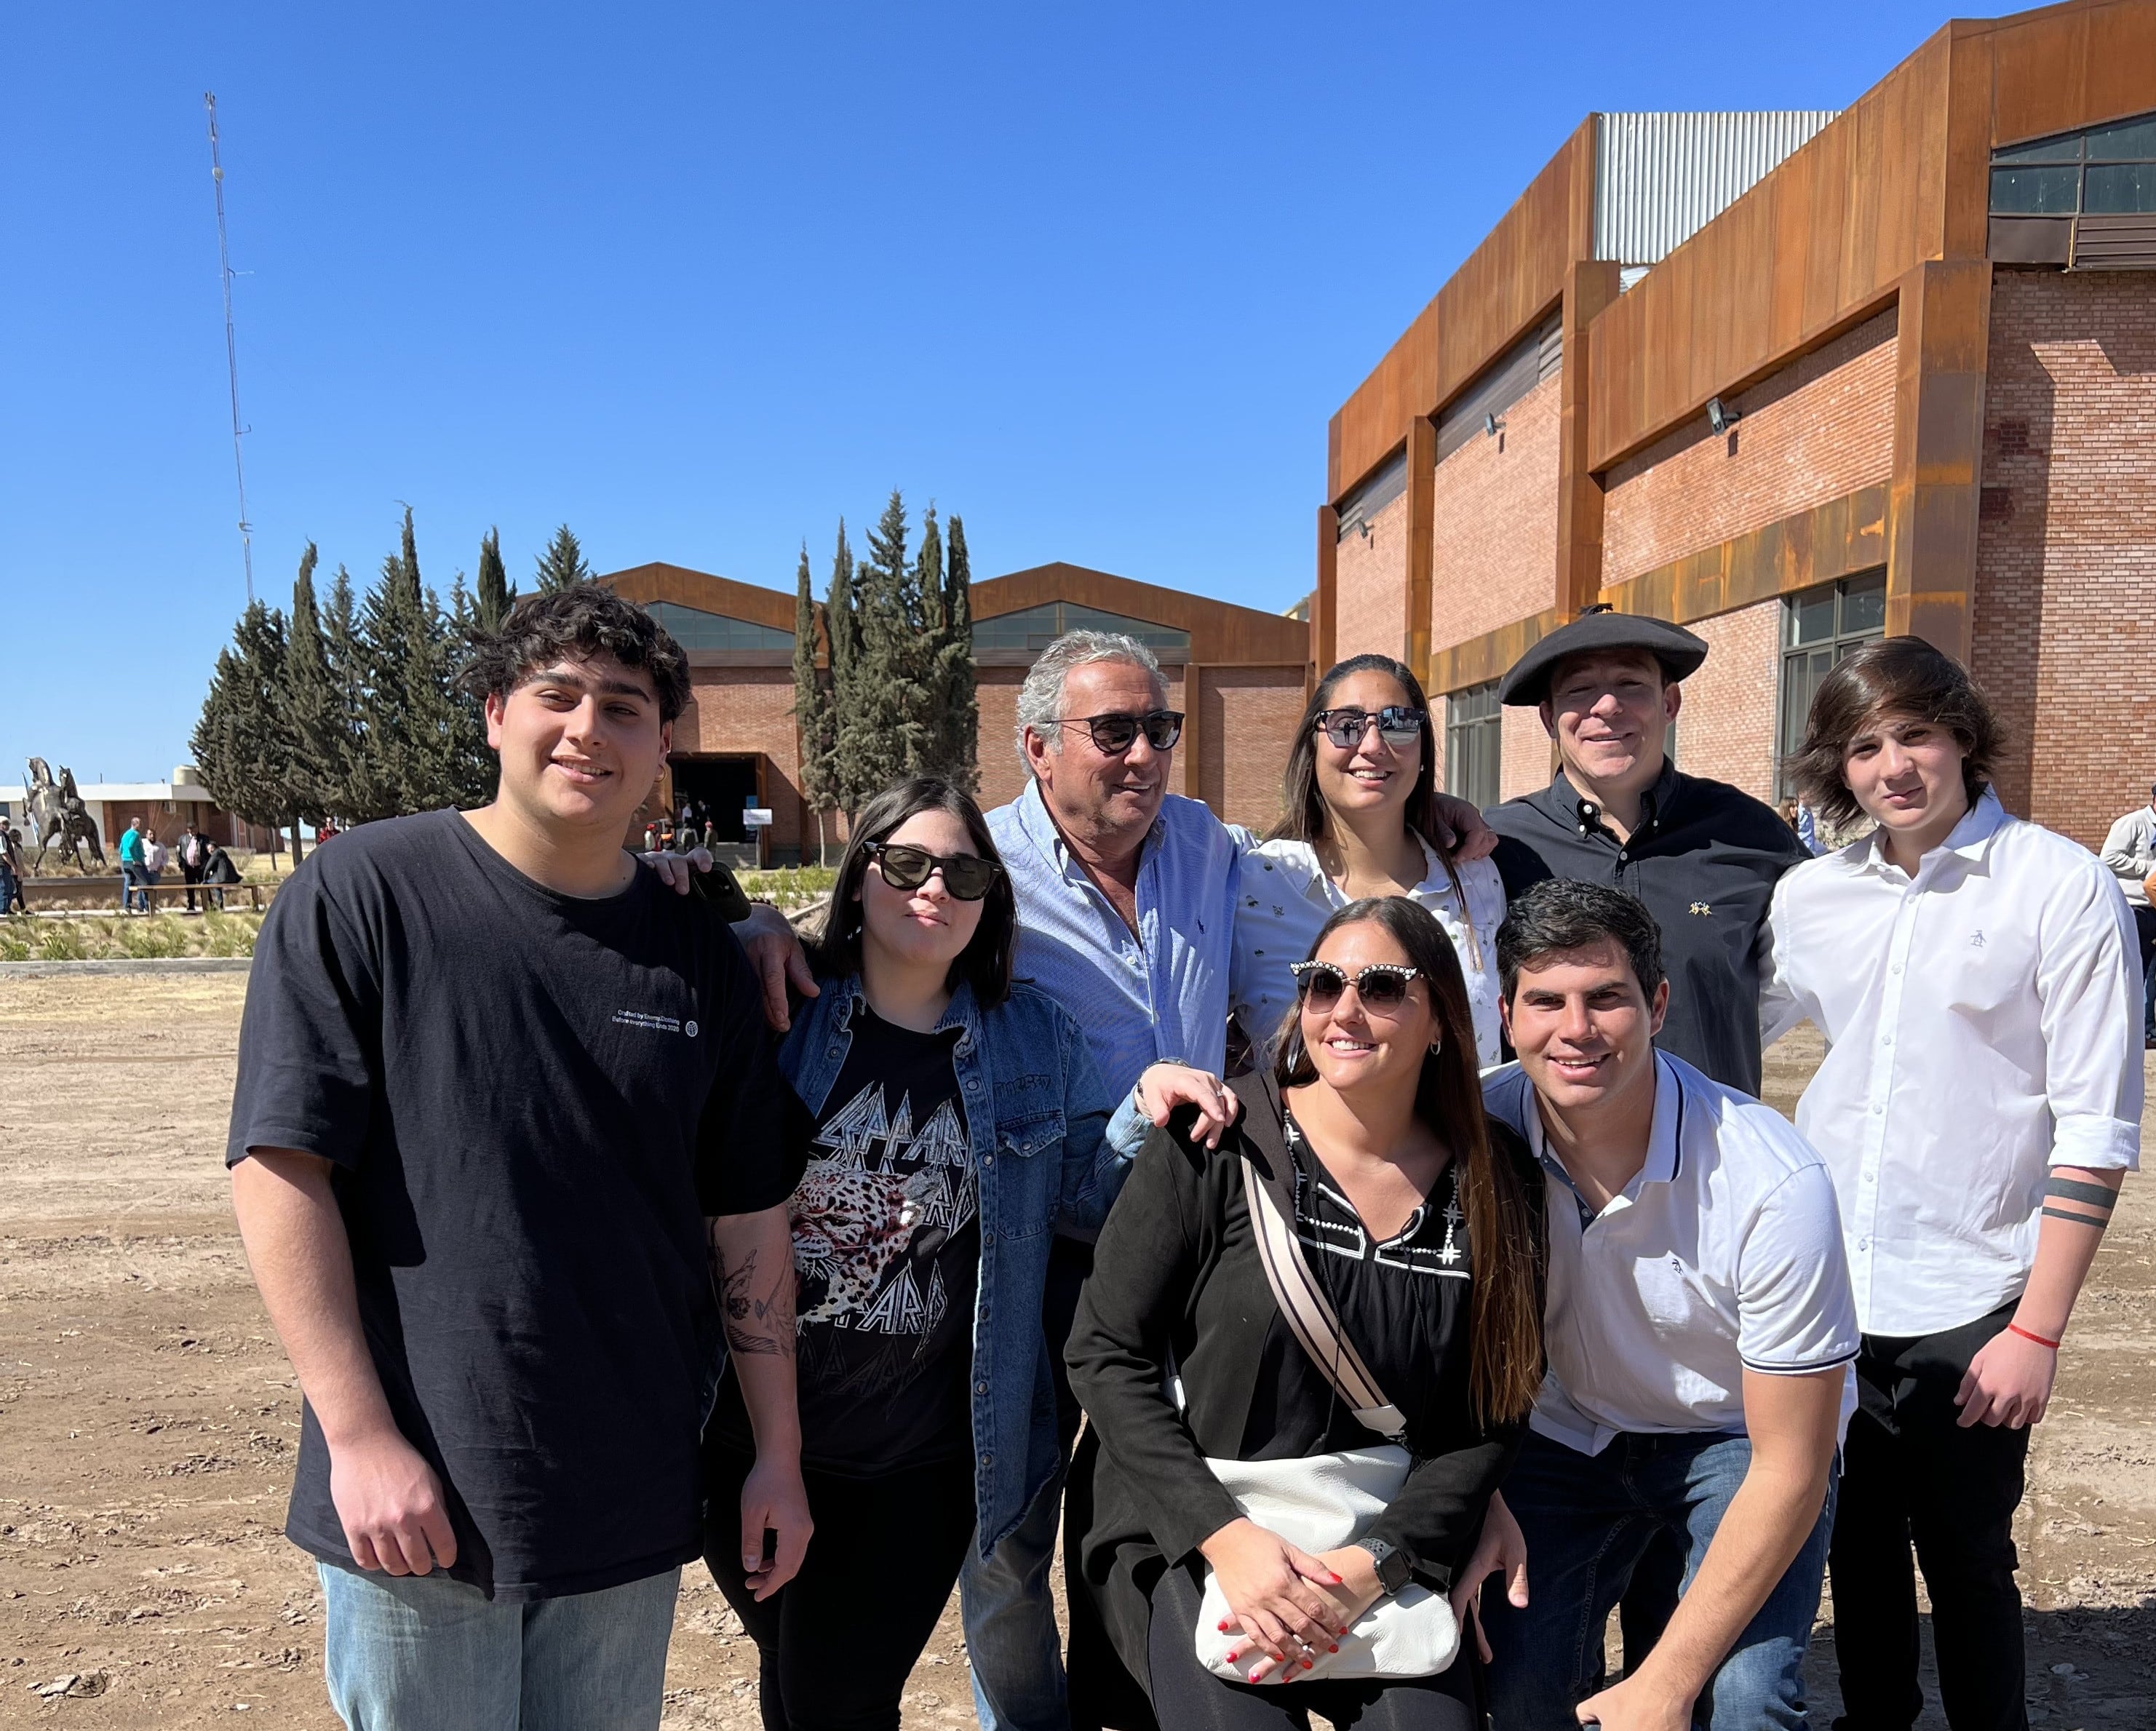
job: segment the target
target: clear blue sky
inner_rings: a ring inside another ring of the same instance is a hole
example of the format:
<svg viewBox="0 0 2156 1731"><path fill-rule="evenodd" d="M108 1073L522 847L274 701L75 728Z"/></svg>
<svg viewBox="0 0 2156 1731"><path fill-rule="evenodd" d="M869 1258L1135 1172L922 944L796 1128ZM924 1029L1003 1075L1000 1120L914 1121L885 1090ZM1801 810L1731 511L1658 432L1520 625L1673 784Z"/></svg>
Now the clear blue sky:
<svg viewBox="0 0 2156 1731"><path fill-rule="evenodd" d="M257 588L281 605L305 540L367 582L394 544L400 501L416 508L423 572L444 592L493 523L519 581L556 523L569 521L602 571L657 558L785 587L805 537L821 587L837 517L860 526L892 487L965 516L978 576L1061 558L1272 609L1310 588L1327 416L1588 110L1843 106L1948 15L1905 0L1536 8L1346 4L552 7L378 0L365 7L98 5L25 7L9 23L0 389L0 781L34 751L92 778L156 778L181 760L212 661L243 601L203 91L220 99Z"/></svg>

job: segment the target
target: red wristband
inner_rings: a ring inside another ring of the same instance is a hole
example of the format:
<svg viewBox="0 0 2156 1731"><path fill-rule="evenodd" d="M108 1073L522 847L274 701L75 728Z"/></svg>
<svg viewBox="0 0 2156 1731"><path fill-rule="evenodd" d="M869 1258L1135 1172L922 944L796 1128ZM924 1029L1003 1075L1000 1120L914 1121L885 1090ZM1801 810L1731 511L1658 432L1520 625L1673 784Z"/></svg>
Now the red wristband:
<svg viewBox="0 0 2156 1731"><path fill-rule="evenodd" d="M2061 1346L2060 1341L2046 1338L2010 1321L2007 1326L2007 1331L2056 1352Z"/></svg>

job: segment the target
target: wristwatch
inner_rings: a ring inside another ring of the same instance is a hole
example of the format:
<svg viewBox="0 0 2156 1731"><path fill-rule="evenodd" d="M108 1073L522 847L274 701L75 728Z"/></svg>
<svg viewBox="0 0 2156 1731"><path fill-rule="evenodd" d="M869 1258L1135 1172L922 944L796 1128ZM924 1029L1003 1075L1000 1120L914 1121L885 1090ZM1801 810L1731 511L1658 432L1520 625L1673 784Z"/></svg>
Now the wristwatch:
<svg viewBox="0 0 2156 1731"><path fill-rule="evenodd" d="M1411 1575L1410 1564L1406 1556L1393 1545L1380 1538L1367 1537L1353 1542L1372 1555L1380 1586L1387 1596L1396 1595L1409 1584Z"/></svg>

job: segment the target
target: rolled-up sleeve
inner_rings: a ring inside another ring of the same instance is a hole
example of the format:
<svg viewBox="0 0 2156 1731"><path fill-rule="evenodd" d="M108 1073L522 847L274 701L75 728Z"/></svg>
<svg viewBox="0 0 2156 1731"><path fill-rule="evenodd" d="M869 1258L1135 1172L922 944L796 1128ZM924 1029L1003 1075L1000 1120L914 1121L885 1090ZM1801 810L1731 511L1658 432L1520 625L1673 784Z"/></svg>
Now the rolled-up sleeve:
<svg viewBox="0 0 2156 1731"><path fill-rule="evenodd" d="M2051 897L2042 912L2037 989L2046 1056L2045 1091L2054 1123L2050 1164L2137 1170L2144 1088L2141 979L2131 913L2114 877L2092 866L2071 887Z"/></svg>

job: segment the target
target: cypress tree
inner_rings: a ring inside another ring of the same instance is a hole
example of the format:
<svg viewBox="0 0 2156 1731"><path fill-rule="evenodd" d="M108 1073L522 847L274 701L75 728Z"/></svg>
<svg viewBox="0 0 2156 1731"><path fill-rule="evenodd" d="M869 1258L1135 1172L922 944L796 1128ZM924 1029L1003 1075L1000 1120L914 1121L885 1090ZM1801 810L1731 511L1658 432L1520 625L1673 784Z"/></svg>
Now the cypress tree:
<svg viewBox="0 0 2156 1731"><path fill-rule="evenodd" d="M489 633L497 630L516 598L516 589L508 582L501 552L498 528L491 527L482 540L477 573L475 609L477 628Z"/></svg>
<svg viewBox="0 0 2156 1731"><path fill-rule="evenodd" d="M536 587L538 593L552 593L593 580L593 573L583 558L578 540L565 522L558 526L545 552L541 555L536 564Z"/></svg>
<svg viewBox="0 0 2156 1731"><path fill-rule="evenodd" d="M837 804L834 795L835 719L830 670L817 665L817 614L812 595L809 561L804 541L798 565L793 672L801 786L805 799L816 813L819 833L818 864L824 863L824 815Z"/></svg>
<svg viewBox="0 0 2156 1731"><path fill-rule="evenodd" d="M350 824L390 814L393 809L371 778L371 763L363 748L367 706L367 648L362 638L357 604L348 572L341 563L331 587L323 634L331 691L336 767L331 779L337 793L335 814Z"/></svg>
<svg viewBox="0 0 2156 1731"><path fill-rule="evenodd" d="M861 660L860 623L855 599L855 568L842 517L839 522L825 609L832 692L831 777L828 794L850 820L864 799L851 746L860 730Z"/></svg>
<svg viewBox="0 0 2156 1731"><path fill-rule="evenodd" d="M927 707L919 592L906 557L906 525L901 494L895 488L876 526L869 535L870 558L863 563L855 592L860 650L856 697L850 716L842 717L840 749L850 760L858 800L872 796L922 763L927 740L924 717Z"/></svg>
<svg viewBox="0 0 2156 1731"><path fill-rule="evenodd" d="M466 591L460 571L454 580L441 666L444 695L450 711L449 803L465 809L488 803L498 784L498 763L488 744L483 701L464 692L456 679L464 652L483 628L480 604Z"/></svg>
<svg viewBox="0 0 2156 1731"><path fill-rule="evenodd" d="M969 593L970 566L962 518L954 513L949 525L948 556L944 574L935 653L932 720L941 740L937 772L969 793L978 792L978 719Z"/></svg>
<svg viewBox="0 0 2156 1731"><path fill-rule="evenodd" d="M282 704L290 741L294 827L306 819L317 824L341 811L340 782L346 760L342 701L335 683L314 587L318 549L311 541L305 549L295 583L283 670Z"/></svg>
<svg viewBox="0 0 2156 1731"><path fill-rule="evenodd" d="M206 787L218 804L275 833L292 817L292 760L281 706L286 639L284 616L259 600L250 603L237 624L232 645L220 651L191 746Z"/></svg>
<svg viewBox="0 0 2156 1731"><path fill-rule="evenodd" d="M436 809L454 800L454 713L449 681L447 632L437 597L421 583L411 511L406 508L400 552L385 557L381 581L367 596L358 623L366 701L359 754L374 816Z"/></svg>

